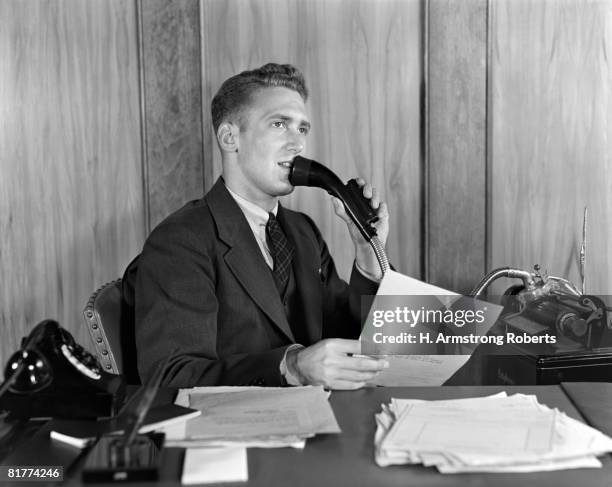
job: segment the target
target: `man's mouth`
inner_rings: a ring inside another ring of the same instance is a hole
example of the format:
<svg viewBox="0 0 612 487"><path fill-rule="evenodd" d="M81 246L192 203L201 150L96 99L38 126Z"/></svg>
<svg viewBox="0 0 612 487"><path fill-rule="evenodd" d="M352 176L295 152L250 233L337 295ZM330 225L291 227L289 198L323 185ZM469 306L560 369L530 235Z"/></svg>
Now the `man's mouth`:
<svg viewBox="0 0 612 487"><path fill-rule="evenodd" d="M293 167L293 160L288 160L286 161L282 161L278 162L278 165L290 169Z"/></svg>

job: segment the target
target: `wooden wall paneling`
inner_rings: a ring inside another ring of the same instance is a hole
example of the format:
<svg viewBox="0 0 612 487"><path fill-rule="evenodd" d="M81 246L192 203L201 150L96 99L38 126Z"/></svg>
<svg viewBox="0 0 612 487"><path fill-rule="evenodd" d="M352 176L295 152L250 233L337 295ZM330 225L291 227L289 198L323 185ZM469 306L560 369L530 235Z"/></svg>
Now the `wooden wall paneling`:
<svg viewBox="0 0 612 487"><path fill-rule="evenodd" d="M160 221L189 200L199 198L203 195L203 177L202 127L199 6L198 0L138 0L141 29L141 59L145 131L146 137L145 158L149 224L149 230L155 227Z"/></svg>
<svg viewBox="0 0 612 487"><path fill-rule="evenodd" d="M486 102L487 0L427 0L427 55L427 112L428 121L426 225L426 278L428 282L467 294L483 276L485 269L486 231Z"/></svg>
<svg viewBox="0 0 612 487"><path fill-rule="evenodd" d="M221 158L217 145L212 125L210 106L213 97L224 80L244 70L255 68L269 62L288 63L294 56L290 55L299 25L295 16L289 16L290 9L295 7L295 1L257 0L253 1L237 0L200 0L201 21L202 55L203 130L204 134L205 189L209 190L221 174Z"/></svg>
<svg viewBox="0 0 612 487"><path fill-rule="evenodd" d="M144 231L141 172L136 15L133 1L71 0L60 2L6 0L0 4L0 364L4 364L24 336L43 318L55 318L75 335L78 342L88 346L90 339L83 323L82 311L91 292L105 282L117 278L143 241Z"/></svg>
<svg viewBox="0 0 612 487"><path fill-rule="evenodd" d="M391 233L388 244L390 258L399 271L418 276L420 271L421 160L420 155L420 86L422 74L421 17L421 0L397 0L381 2L373 0L305 1L244 0L214 1L202 0L203 71L205 107L205 161L214 160L211 171L215 179L220 173L220 158L210 125L209 102L223 80L241 70L254 68L270 61L295 64L304 72L311 94L308 105L313 127L305 154L326 164L344 180L361 176L373 182L381 191L391 208ZM286 203L290 206L310 214L321 228L342 275L348 276L353 257L352 245L345 226L338 221L327 195L317 188L298 188Z"/></svg>
<svg viewBox="0 0 612 487"><path fill-rule="evenodd" d="M529 269L537 262L551 274L567 278L579 285L579 255L584 205L589 207L587 270L587 292L612 294L612 257L610 251L612 232L612 67L612 2L567 0L557 1L517 0L510 2L492 2L492 199L491 266L510 265Z"/></svg>

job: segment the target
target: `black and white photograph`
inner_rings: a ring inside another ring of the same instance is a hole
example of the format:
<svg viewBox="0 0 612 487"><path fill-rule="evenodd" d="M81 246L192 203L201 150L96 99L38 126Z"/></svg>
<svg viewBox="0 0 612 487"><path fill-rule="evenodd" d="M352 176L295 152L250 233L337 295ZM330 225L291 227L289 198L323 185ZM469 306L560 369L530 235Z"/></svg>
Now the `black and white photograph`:
<svg viewBox="0 0 612 487"><path fill-rule="evenodd" d="M0 0L0 485L181 485L316 486L497 485L612 486L612 0Z"/></svg>

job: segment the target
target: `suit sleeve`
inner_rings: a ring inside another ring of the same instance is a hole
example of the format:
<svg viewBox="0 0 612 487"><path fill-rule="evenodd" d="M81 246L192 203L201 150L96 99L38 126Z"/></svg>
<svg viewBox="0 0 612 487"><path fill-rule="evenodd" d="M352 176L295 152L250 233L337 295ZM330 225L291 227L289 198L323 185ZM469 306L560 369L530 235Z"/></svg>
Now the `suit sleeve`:
<svg viewBox="0 0 612 487"><path fill-rule="evenodd" d="M280 366L286 346L255 353L234 354L218 358L216 350L218 302L215 293L215 265L211 252L201 248L203 244L195 235L182 227L167 224L153 232L147 241L140 257L135 285L135 326L138 368L141 379L145 382L169 353L171 358L161 384L170 387L187 387L213 385L260 385L275 386L282 385Z"/></svg>

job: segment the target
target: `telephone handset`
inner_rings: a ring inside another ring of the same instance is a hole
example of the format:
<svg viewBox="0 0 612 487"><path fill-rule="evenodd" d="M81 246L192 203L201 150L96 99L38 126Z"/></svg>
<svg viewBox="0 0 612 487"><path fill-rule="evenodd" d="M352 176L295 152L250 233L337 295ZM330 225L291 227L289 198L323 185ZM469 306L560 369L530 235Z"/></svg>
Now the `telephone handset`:
<svg viewBox="0 0 612 487"><path fill-rule="evenodd" d="M96 358L75 341L70 333L53 320L44 320L33 329L29 336L22 340L21 349L11 356L5 368L5 381L1 388L4 393L0 398L0 407L8 410L18 417L74 417L83 418L107 416L115 412L116 403L123 391L123 377L106 373L101 368Z"/></svg>
<svg viewBox="0 0 612 487"><path fill-rule="evenodd" d="M373 225L378 220L378 216L371 206L368 199L363 196L362 190L354 178L344 185L337 175L325 166L316 161L299 156L295 156L289 177L289 182L294 186L301 186L318 187L325 190L331 195L341 200L345 208L346 212L364 237L373 247L383 274L390 269L389 262L383 247L377 236L377 231Z"/></svg>

